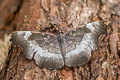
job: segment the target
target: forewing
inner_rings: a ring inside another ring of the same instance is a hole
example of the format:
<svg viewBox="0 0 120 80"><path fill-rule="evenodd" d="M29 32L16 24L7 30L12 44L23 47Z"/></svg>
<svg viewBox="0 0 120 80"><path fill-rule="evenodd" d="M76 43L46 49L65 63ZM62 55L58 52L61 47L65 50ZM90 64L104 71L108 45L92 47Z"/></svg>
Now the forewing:
<svg viewBox="0 0 120 80"><path fill-rule="evenodd" d="M76 49L76 45L79 45L85 33L90 33L91 32L88 28L84 27L80 27L82 28L76 28L71 30L65 34L63 36L64 41L63 39L64 43L64 46L66 50L65 49L66 53L71 51L75 49Z"/></svg>
<svg viewBox="0 0 120 80"><path fill-rule="evenodd" d="M60 51L58 43L56 36L55 36L51 34L39 32L23 31L17 31L13 33L12 34L12 41L13 45L19 45L23 48L23 52L26 57L26 58L30 59L34 59L36 63L38 66L50 69L55 69L60 68L64 66L64 63L63 58Z"/></svg>
<svg viewBox="0 0 120 80"><path fill-rule="evenodd" d="M65 58L65 65L70 67L74 67L82 65L87 63L89 60L91 56L91 52L95 50L97 48L98 40L99 36L105 32L105 28L102 28L105 26L103 26L98 22L92 22L94 23L90 23L85 26L86 27L78 28L76 29L71 31L65 35L64 36L64 43L66 51Z"/></svg>

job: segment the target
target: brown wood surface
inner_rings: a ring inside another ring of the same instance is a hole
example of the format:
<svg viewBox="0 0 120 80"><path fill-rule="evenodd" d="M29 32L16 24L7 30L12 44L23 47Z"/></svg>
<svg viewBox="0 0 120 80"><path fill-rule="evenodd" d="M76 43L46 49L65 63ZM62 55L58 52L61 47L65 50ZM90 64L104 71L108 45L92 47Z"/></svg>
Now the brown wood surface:
<svg viewBox="0 0 120 80"><path fill-rule="evenodd" d="M71 68L65 67L61 69L55 70L49 70L41 68L40 68L35 64L33 60L28 60L23 56L22 51L20 48L16 47L11 47L11 48L7 62L6 72L4 71L5 74L2 76L4 76L3 80L120 80L120 9L120 4L119 0L113 1L115 0L107 0L109 1L101 0L23 0L20 9L15 15L15 17L11 24L14 28L16 25L16 30L24 30L39 31L43 31L55 33L55 32L59 30L54 26L56 25L64 32L68 30L69 29L73 28L95 21L100 21L100 20L104 21L107 29L108 34L103 36L103 37L99 42L99 49L92 53L91 61L87 64L83 66L75 68Z"/></svg>

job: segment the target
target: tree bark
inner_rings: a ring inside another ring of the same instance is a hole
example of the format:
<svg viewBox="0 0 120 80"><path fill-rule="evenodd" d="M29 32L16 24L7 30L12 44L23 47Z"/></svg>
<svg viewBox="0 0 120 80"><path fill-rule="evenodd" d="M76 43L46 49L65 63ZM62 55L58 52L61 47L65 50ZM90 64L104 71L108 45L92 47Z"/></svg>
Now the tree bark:
<svg viewBox="0 0 120 80"><path fill-rule="evenodd" d="M102 20L106 26L108 34L104 36L104 38L99 41L99 49L92 53L92 55L91 59L89 63L85 65L80 67L72 68L65 67L61 69L55 70L50 70L38 67L34 62L33 60L27 60L22 53L21 49L17 47L12 47L10 51L8 63L6 75L4 76L4 80L120 80L120 14L119 10L120 8L120 4L119 0L116 0L116 2L109 1L103 2L100 0L24 0L23 4L21 6L20 10L15 17L15 18L12 24L14 27L16 24L16 30L22 30L41 31L50 32L54 33L59 30L53 25L56 25L64 32L68 30L69 29L84 25L90 22Z"/></svg>

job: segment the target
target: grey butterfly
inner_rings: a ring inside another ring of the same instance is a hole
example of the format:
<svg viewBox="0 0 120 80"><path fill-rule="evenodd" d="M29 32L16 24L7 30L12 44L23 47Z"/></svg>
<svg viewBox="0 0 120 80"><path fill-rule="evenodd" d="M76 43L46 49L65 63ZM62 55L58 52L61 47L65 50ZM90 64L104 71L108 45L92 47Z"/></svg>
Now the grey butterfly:
<svg viewBox="0 0 120 80"><path fill-rule="evenodd" d="M23 49L23 53L27 59L34 59L36 64L41 67L47 68L50 69L56 69L61 68L64 66L73 67L80 66L86 64L89 60L91 56L92 51L95 51L98 47L98 41L101 34L105 34L106 32L106 31L105 27L104 27L102 22L94 22L90 23L85 26L80 28L76 28L69 31L64 34L63 35L60 31L57 36L50 33L39 32L27 31L17 31L12 33L12 44L15 45L20 45Z"/></svg>

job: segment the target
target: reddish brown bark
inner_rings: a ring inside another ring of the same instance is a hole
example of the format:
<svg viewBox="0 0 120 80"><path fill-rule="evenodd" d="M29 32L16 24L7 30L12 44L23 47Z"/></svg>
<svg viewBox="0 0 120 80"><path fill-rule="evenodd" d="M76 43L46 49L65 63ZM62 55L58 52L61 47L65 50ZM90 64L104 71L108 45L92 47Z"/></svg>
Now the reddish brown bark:
<svg viewBox="0 0 120 80"><path fill-rule="evenodd" d="M69 29L77 27L88 23L94 21L102 20L106 22L105 23L108 33L105 37L105 34L102 40L101 38L99 45L99 49L95 51L92 55L91 61L87 64L83 66L75 68L70 68L64 67L63 69L55 70L49 70L40 68L32 61L26 60L21 51L23 51L22 50L15 47L10 51L9 63L7 68L7 72L4 78L6 80L119 80L120 78L120 18L120 14L118 10L120 8L119 4L119 0L115 2L109 1L103 2L99 0L98 1L92 0L84 0L86 1L80 0L30 0L25 0L21 6L21 8L17 15L12 24L17 26L17 30L21 30L42 31L46 31L53 32L53 33L58 30L57 29L54 25L58 25L63 32L67 31Z"/></svg>

